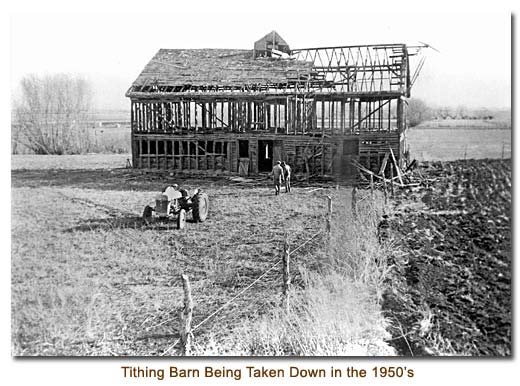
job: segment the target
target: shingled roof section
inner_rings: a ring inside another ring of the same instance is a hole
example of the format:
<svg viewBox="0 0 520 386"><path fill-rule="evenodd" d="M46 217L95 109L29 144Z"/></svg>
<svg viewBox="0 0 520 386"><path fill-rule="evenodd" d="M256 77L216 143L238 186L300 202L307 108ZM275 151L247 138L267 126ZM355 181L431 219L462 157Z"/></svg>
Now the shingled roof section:
<svg viewBox="0 0 520 386"><path fill-rule="evenodd" d="M186 86L197 87L240 87L254 85L264 85L283 84L300 79L308 79L311 75L313 63L304 61L297 61L293 59L263 58L253 58L253 50L221 49L160 49L145 67L133 84L128 94L132 95L132 88L147 85L182 87Z"/></svg>

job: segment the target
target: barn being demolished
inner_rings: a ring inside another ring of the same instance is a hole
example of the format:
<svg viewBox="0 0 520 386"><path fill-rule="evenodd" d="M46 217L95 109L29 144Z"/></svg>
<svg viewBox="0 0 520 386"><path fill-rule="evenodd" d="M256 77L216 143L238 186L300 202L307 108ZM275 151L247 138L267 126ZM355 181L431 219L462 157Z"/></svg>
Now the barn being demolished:
<svg viewBox="0 0 520 386"><path fill-rule="evenodd" d="M252 50L226 49L159 49L126 93L131 100L132 155L134 167L204 175L223 174L252 175L270 171L277 160L284 160L291 165L295 173L351 179L358 174L353 161L377 172L390 149L398 163L402 163L405 151L406 101L418 70L411 76L409 57L418 53L420 47L410 47L403 44L385 44L292 49L274 30L255 43Z"/></svg>

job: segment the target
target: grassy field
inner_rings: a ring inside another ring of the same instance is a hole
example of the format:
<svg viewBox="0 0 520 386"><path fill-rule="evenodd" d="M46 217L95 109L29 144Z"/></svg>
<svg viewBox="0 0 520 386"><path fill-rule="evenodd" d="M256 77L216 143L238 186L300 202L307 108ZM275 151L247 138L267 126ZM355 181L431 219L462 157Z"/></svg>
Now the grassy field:
<svg viewBox="0 0 520 386"><path fill-rule="evenodd" d="M275 196L268 183L234 184L226 180L169 180L124 169L106 169L107 163L123 167L125 157L87 156L78 158L17 156L12 161L12 354L20 355L177 355L179 347L171 345L178 339L179 315L183 300L180 274L187 274L191 280L195 305L193 326L198 324L279 261L285 233L293 249L325 227L326 195L333 197L334 210L331 243L321 234L292 256L293 285L289 313L280 307L281 268L273 269L260 281L194 332L194 355L384 355L394 353L383 341L387 334L379 303L382 298L386 253L377 241L376 227L381 200L360 202L361 220L353 220L350 211L350 189L329 186L296 186L290 195ZM144 224L140 217L143 209L166 184L176 182L190 189L201 187L209 194L211 205L209 219L203 223L188 223L185 230L176 230L173 223Z"/></svg>
<svg viewBox="0 0 520 386"><path fill-rule="evenodd" d="M512 132L510 128L506 129L493 129L473 127L463 128L438 128L418 127L409 130L407 136L410 149L411 158L421 161L450 161L462 159L511 158L511 154Z"/></svg>
<svg viewBox="0 0 520 386"><path fill-rule="evenodd" d="M511 117L503 114L499 118L491 120L455 119L426 121L415 127L409 129L407 136L411 157L421 161L450 161L464 159L486 159L511 158L512 140Z"/></svg>

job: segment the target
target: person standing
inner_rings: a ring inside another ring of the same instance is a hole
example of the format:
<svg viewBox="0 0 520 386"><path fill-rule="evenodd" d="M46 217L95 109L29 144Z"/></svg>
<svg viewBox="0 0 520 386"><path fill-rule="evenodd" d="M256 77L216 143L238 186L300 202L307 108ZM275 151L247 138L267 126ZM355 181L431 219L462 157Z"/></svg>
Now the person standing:
<svg viewBox="0 0 520 386"><path fill-rule="evenodd" d="M281 166L284 171L285 191L286 193L291 191L290 178L291 180L291 169L289 165L284 162L286 161L282 161L281 164Z"/></svg>
<svg viewBox="0 0 520 386"><path fill-rule="evenodd" d="M273 180L275 188L275 195L279 195L280 191L281 184L284 179L284 170L281 165L281 161L277 161L277 162L273 168L272 172L273 176Z"/></svg>

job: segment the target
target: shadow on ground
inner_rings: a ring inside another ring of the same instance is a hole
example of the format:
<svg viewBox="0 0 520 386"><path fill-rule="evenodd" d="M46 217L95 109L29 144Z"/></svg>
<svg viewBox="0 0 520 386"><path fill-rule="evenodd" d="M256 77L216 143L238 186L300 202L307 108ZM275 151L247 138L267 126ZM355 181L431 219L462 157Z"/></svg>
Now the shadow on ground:
<svg viewBox="0 0 520 386"><path fill-rule="evenodd" d="M177 231L176 225L176 221L172 220L167 220L155 219L150 222L146 222L139 216L128 216L124 217L119 217L100 219L100 218L84 220L78 225L65 229L65 232L88 232L96 230L132 229L150 230L159 231ZM187 219L186 223L193 223L193 219Z"/></svg>
<svg viewBox="0 0 520 386"><path fill-rule="evenodd" d="M121 168L117 169L19 169L11 171L11 188L29 187L33 188L46 187L71 187L87 189L122 191L150 191L157 192L162 190L167 185L175 183L193 187L203 186L243 188L264 187L269 189L268 195L274 192L271 178L267 175L256 176L240 179L236 176L178 176L169 176L164 173L144 173L140 170ZM295 178L291 184L295 187L323 186L328 187L331 183L330 179L311 178L310 180Z"/></svg>
<svg viewBox="0 0 520 386"><path fill-rule="evenodd" d="M201 179L178 176L171 177L159 174L144 174L136 170L122 168L109 170L104 169L86 170L45 169L17 170L11 170L11 183L13 188L24 187L74 187L88 189L126 191L130 190L137 191L160 191L166 184L177 183L181 186L187 182L193 186L198 183L206 185L209 183L218 186L224 186L230 183L228 180L222 177L207 177Z"/></svg>

